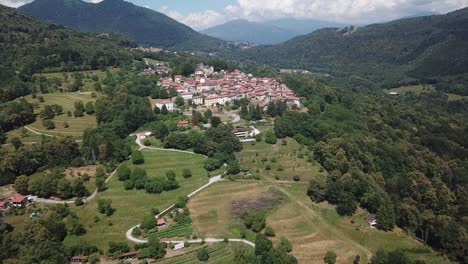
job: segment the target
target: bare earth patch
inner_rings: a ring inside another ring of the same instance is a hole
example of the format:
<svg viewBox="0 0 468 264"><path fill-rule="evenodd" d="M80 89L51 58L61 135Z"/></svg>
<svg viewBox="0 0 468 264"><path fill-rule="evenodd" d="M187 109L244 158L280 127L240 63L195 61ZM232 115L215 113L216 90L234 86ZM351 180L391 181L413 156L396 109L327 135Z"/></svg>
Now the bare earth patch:
<svg viewBox="0 0 468 264"><path fill-rule="evenodd" d="M232 213L237 219L242 214L246 212L250 212L270 210L274 208L278 204L285 198L284 194L279 191L273 187L270 187L266 193L259 197L255 199L251 200L247 199L237 200L232 201L231 208L232 206Z"/></svg>

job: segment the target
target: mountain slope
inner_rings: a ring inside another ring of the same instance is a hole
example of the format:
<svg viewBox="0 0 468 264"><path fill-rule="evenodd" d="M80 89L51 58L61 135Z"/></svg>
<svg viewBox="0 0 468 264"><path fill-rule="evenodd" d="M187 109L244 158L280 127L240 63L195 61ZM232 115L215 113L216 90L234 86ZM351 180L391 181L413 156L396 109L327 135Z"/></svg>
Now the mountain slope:
<svg viewBox="0 0 468 264"><path fill-rule="evenodd" d="M139 43L145 45L166 48L172 48L194 50L204 50L206 51L215 50L227 44L220 40L200 34L189 27L174 20L161 13L120 0L105 0L96 4L86 2L79 0L38 0L18 8L19 11L29 14L35 17L58 23L70 28L84 32L112 32L125 34Z"/></svg>
<svg viewBox="0 0 468 264"><path fill-rule="evenodd" d="M314 70L327 71L337 76L344 75L357 75L361 78L366 78L372 82L377 82L389 85L402 81L435 77L445 75L468 74L468 7L445 15L430 16L397 20L387 23L370 25L362 28L328 29L323 29L307 35L294 38L284 43L268 47L260 47L244 51L241 55L242 58L281 67L301 67Z"/></svg>
<svg viewBox="0 0 468 264"><path fill-rule="evenodd" d="M102 35L95 35L79 33L62 27L43 22L26 15L17 12L13 9L0 5L0 103L4 102L29 93L31 87L28 83L32 74L46 69L69 70L97 68L109 66L116 66L132 60L131 53L118 46L123 44L127 47L133 43L122 37L111 34Z"/></svg>
<svg viewBox="0 0 468 264"><path fill-rule="evenodd" d="M229 41L249 42L259 44L275 44L283 42L297 35L297 33L284 29L280 27L262 23L252 22L245 20L233 20L221 25L219 25L203 30L202 33L218 38Z"/></svg>
<svg viewBox="0 0 468 264"><path fill-rule="evenodd" d="M295 36L309 34L319 29L332 27L335 28L341 28L347 26L345 24L326 21L307 19L299 19L287 18L283 19L267 21L263 23L274 26L282 28L291 32L294 32Z"/></svg>

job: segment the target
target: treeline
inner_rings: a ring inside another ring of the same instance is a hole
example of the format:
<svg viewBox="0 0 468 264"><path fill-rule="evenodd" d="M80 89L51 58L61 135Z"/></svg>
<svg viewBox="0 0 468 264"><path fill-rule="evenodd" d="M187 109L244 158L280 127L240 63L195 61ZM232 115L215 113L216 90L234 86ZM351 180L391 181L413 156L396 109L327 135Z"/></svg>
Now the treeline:
<svg viewBox="0 0 468 264"><path fill-rule="evenodd" d="M446 98L437 93L404 96L393 98L383 95L373 95L336 89L324 83L297 77L283 79L290 87L294 87L299 96L306 98L305 104L309 109L308 113L288 112L276 119L274 130L278 138L293 137L300 143L308 146L314 153L314 157L329 173L326 181L312 181L308 193L315 202L326 200L337 205L336 210L340 215L352 215L359 206L366 208L369 212L377 214L378 228L391 231L396 225L454 259L462 261L466 254L468 242L466 221L463 220L467 213L468 155L467 121L468 117L466 111L457 112Z"/></svg>
<svg viewBox="0 0 468 264"><path fill-rule="evenodd" d="M132 59L132 54L121 47L132 45L132 41L125 41L123 37L113 34L101 36L79 33L65 28L61 26L49 24L18 13L12 8L0 6L0 58L0 87L0 104L30 93L31 89L32 74L48 69L53 69L57 71L68 71L103 68L110 66L119 66L130 63Z"/></svg>

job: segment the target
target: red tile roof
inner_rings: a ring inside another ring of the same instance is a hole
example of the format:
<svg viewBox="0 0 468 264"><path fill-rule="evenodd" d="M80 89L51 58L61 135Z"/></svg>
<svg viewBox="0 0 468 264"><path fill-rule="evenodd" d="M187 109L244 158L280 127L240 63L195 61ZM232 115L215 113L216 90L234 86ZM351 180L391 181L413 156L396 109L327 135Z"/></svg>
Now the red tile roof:
<svg viewBox="0 0 468 264"><path fill-rule="evenodd" d="M163 225L167 224L166 223L164 219L162 218L161 218L157 220L157 224L158 226Z"/></svg>
<svg viewBox="0 0 468 264"><path fill-rule="evenodd" d="M18 195L17 195L11 198L11 202L16 203L21 203L26 199L28 198L26 196Z"/></svg>

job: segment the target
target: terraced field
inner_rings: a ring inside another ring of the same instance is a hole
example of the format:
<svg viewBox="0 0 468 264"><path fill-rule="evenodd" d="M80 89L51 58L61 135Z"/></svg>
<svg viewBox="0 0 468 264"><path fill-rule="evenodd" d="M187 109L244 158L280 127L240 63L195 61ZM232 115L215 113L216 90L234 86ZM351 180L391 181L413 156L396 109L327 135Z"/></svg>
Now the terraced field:
<svg viewBox="0 0 468 264"><path fill-rule="evenodd" d="M181 223L177 223L177 225L164 230L162 230L151 235L158 238L183 238L189 236L191 236L193 233L192 223L189 221L188 221Z"/></svg>
<svg viewBox="0 0 468 264"><path fill-rule="evenodd" d="M202 248L206 248L209 254L209 260L203 263L218 264L234 264L234 252L235 248L240 247L245 247L249 250L254 250L245 246L232 243L218 243L216 244L196 246L193 245L189 248L185 248L186 252L181 255L171 257L155 262L159 264L189 264L193 263L199 264L200 262L197 258L197 251Z"/></svg>

